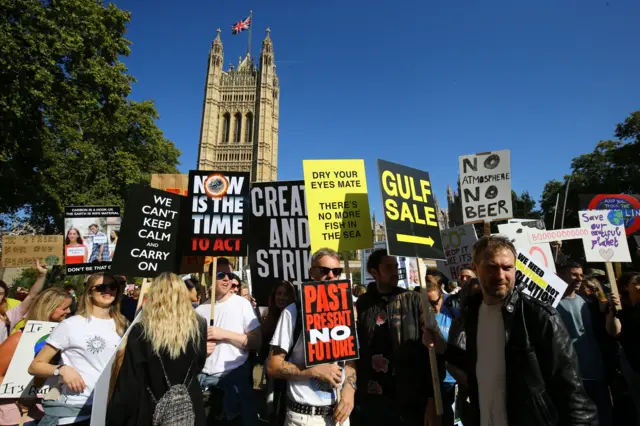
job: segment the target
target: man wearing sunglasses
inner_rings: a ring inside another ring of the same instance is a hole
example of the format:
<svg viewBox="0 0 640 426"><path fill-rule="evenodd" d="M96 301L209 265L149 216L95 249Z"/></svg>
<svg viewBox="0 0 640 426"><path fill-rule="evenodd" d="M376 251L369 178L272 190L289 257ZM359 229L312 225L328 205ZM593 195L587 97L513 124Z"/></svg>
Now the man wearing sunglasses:
<svg viewBox="0 0 640 426"><path fill-rule="evenodd" d="M196 312L210 323L208 330L208 341L214 343L215 350L207 359L199 379L203 390L210 390L210 410L208 416L208 424L218 423L221 416L228 420L236 419L233 425L239 422L244 425L257 425L258 419L252 388L252 371L251 364L248 360L250 351L259 349L261 344L260 323L250 302L232 292L232 280L234 276L228 258L218 258L214 289L215 307L213 325L210 320L211 304L207 303L196 308Z"/></svg>
<svg viewBox="0 0 640 426"><path fill-rule="evenodd" d="M285 426L293 426L327 424L325 420L333 418L336 423L341 423L345 426L349 426L349 417L353 409L356 386L355 362L346 362L344 370L336 363L319 365L305 369L300 308L293 302L282 311L271 342L271 351L266 364L267 372L270 378L287 380L287 397ZM309 276L314 281L327 281L339 279L343 271L338 255L334 250L324 248L317 251L312 258ZM340 404L336 404L337 392L341 392Z"/></svg>

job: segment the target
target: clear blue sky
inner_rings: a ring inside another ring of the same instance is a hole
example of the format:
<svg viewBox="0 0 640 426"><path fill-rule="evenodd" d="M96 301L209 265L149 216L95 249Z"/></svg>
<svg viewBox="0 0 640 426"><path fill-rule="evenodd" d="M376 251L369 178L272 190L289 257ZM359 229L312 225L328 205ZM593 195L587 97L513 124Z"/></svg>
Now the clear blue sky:
<svg viewBox="0 0 640 426"><path fill-rule="evenodd" d="M219 26L222 30L226 65L245 53L248 33L231 36L231 25L254 9L253 54L257 57L266 26L270 26L281 87L279 153L279 180L302 179L302 159L343 158L365 158L371 206L381 216L376 160L380 158L428 171L442 207L446 207L446 184L456 184L459 156L481 151L511 149L513 187L516 191L529 190L537 201L547 180L567 174L572 157L592 151L597 140L613 138L614 126L640 107L640 54L640 3L636 0L450 0L365 2L361 0L310 2L306 1L208 0L170 1L118 0L116 5L133 13L127 37L133 42L131 56L124 61L138 81L134 86L133 99L153 99L160 115L159 126L182 151L180 170L185 172L196 165L208 51Z"/></svg>

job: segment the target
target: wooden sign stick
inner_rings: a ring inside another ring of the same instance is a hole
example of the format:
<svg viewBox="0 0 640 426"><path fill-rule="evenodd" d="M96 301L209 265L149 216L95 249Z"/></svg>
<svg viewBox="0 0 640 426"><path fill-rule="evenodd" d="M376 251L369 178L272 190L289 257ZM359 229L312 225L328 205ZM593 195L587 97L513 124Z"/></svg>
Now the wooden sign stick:
<svg viewBox="0 0 640 426"><path fill-rule="evenodd" d="M211 301L210 322L210 326L214 326L214 318L215 302L216 292L217 270L217 257L214 256L212 259L212 265L211 270L212 272L210 276L211 282L211 295L210 297Z"/></svg>
<svg viewBox="0 0 640 426"><path fill-rule="evenodd" d="M618 291L616 279L612 263L610 262L606 262L605 265L606 270L608 279L610 283L613 294L617 296L619 301L619 291ZM616 306L616 310L619 311L621 310L621 307L618 303Z"/></svg>
<svg viewBox="0 0 640 426"><path fill-rule="evenodd" d="M484 228L484 236L490 237L491 235L491 230L490 221L485 221L483 222Z"/></svg>
<svg viewBox="0 0 640 426"><path fill-rule="evenodd" d="M428 349L429 353L429 360L431 371L432 381L434 392L434 398L436 406L436 414L441 417L443 413L443 404L440 389L440 385L435 347ZM425 275L423 268L422 259L417 258L418 273L420 282L420 287L422 288L421 297L425 314L426 315L425 322L429 328L437 328L435 318L430 304L428 300L426 289Z"/></svg>

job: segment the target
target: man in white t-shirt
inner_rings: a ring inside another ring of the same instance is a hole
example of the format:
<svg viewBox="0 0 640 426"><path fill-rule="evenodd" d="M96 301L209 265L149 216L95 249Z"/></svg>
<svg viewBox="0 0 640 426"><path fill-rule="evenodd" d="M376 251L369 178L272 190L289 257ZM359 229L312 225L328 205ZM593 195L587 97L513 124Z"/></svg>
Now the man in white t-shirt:
<svg viewBox="0 0 640 426"><path fill-rule="evenodd" d="M271 351L266 364L267 372L271 378L287 380L287 405L285 426L325 425L327 419L333 418L337 423L341 422L345 426L349 426L349 416L353 410L356 387L355 363L351 361L346 362L344 370L336 363L318 365L310 368L305 368L303 340L300 326L298 336L293 336L299 317L295 303L286 307L282 312L271 341ZM309 275L313 281L324 281L338 279L342 273L338 254L332 249L320 249L313 255ZM336 404L338 390L341 396L339 404ZM287 354L291 351L291 356L287 359Z"/></svg>
<svg viewBox="0 0 640 426"><path fill-rule="evenodd" d="M207 359L199 379L203 388L211 391L210 401L212 407L209 413L208 424L220 423L219 419L232 420L240 416L244 425L257 425L258 419L256 405L254 401L252 386L252 367L248 359L250 350L259 350L261 343L260 323L250 302L246 299L231 292L232 269L227 258L217 258L217 273L215 279L215 296L214 319L211 323L211 304L207 303L199 306L195 311L209 322L208 341L216 345L214 351Z"/></svg>

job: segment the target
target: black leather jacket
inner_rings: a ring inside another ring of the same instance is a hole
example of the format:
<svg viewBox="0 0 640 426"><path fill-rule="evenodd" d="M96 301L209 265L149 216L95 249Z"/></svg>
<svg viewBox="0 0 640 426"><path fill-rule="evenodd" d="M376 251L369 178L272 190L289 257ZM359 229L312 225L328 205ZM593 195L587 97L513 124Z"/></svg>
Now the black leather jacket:
<svg viewBox="0 0 640 426"><path fill-rule="evenodd" d="M587 396L581 382L576 355L563 322L556 310L514 289L506 299L502 309L506 335L505 342L507 413L509 425L522 426L598 426L596 407ZM477 294L469 299L466 308L450 329L449 344L445 353L446 361L462 369L467 375L469 403L463 421L465 426L480 426L480 415L476 372L477 350L477 334L479 310L483 295Z"/></svg>

